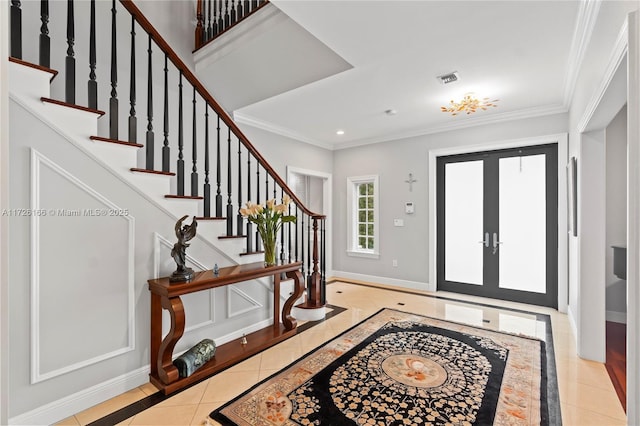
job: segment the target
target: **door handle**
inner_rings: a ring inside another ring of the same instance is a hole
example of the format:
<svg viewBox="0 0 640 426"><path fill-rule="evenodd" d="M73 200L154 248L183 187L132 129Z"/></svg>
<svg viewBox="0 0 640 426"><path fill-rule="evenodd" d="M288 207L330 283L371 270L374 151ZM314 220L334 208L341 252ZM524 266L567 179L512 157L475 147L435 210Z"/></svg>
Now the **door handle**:
<svg viewBox="0 0 640 426"><path fill-rule="evenodd" d="M492 254L496 255L499 245L502 244L504 243L499 241L498 240L498 236L496 232L494 232L493 235L493 250Z"/></svg>
<svg viewBox="0 0 640 426"><path fill-rule="evenodd" d="M489 233L487 232L485 232L484 236L484 240L482 241L480 241L477 243L484 244L484 246L488 248L490 243L489 242Z"/></svg>

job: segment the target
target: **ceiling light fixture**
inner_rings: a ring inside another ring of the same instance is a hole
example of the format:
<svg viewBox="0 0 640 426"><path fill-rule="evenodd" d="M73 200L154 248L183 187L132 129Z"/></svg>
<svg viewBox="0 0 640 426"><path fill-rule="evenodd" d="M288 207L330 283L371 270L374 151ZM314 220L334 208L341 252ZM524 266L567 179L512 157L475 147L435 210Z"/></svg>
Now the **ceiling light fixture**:
<svg viewBox="0 0 640 426"><path fill-rule="evenodd" d="M337 130L336 133L338 135L344 135L345 131L344 133L344 130Z"/></svg>
<svg viewBox="0 0 640 426"><path fill-rule="evenodd" d="M479 109L482 110L486 110L490 107L496 107L498 106L494 103L500 100L496 99L489 101L489 98L484 98L480 100L473 96L473 93L467 93L460 102L450 101L450 105L441 107L441 112L448 112L455 116L465 111L467 115L474 113Z"/></svg>
<svg viewBox="0 0 640 426"><path fill-rule="evenodd" d="M391 116L398 114L396 113L398 112L394 109L389 109L384 111L386 115Z"/></svg>

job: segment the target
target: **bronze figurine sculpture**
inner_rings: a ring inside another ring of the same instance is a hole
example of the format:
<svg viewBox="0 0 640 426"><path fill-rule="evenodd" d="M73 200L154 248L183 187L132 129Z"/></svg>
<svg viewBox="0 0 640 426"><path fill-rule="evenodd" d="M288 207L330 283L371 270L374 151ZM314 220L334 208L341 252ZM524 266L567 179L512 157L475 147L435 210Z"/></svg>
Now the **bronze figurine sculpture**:
<svg viewBox="0 0 640 426"><path fill-rule="evenodd" d="M189 216L187 214L176 222L175 231L178 240L174 245L171 251L171 254L177 265L177 269L173 273L170 278L170 282L190 281L193 277L194 273L192 269L185 266L186 258L186 248L190 245L186 243L194 238L196 234L197 223L194 215L191 225L182 225L183 221Z"/></svg>

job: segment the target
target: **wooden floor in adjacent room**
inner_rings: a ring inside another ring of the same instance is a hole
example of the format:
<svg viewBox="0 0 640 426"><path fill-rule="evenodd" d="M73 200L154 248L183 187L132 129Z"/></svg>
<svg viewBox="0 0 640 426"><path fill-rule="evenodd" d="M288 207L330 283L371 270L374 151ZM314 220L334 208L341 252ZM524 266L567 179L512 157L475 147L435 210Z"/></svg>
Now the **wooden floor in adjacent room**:
<svg viewBox="0 0 640 426"><path fill-rule="evenodd" d="M622 405L626 413L626 324L606 321L606 368Z"/></svg>

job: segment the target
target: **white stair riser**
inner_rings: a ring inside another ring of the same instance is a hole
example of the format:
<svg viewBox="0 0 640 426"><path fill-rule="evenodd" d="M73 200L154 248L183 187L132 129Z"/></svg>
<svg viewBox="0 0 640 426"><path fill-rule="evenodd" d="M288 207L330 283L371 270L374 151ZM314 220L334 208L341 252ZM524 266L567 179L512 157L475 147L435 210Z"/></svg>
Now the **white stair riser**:
<svg viewBox="0 0 640 426"><path fill-rule="evenodd" d="M11 82L9 89L13 93L19 94L24 97L39 101L41 97L50 97L50 82L52 74L36 69L12 62L9 62L9 78Z"/></svg>

